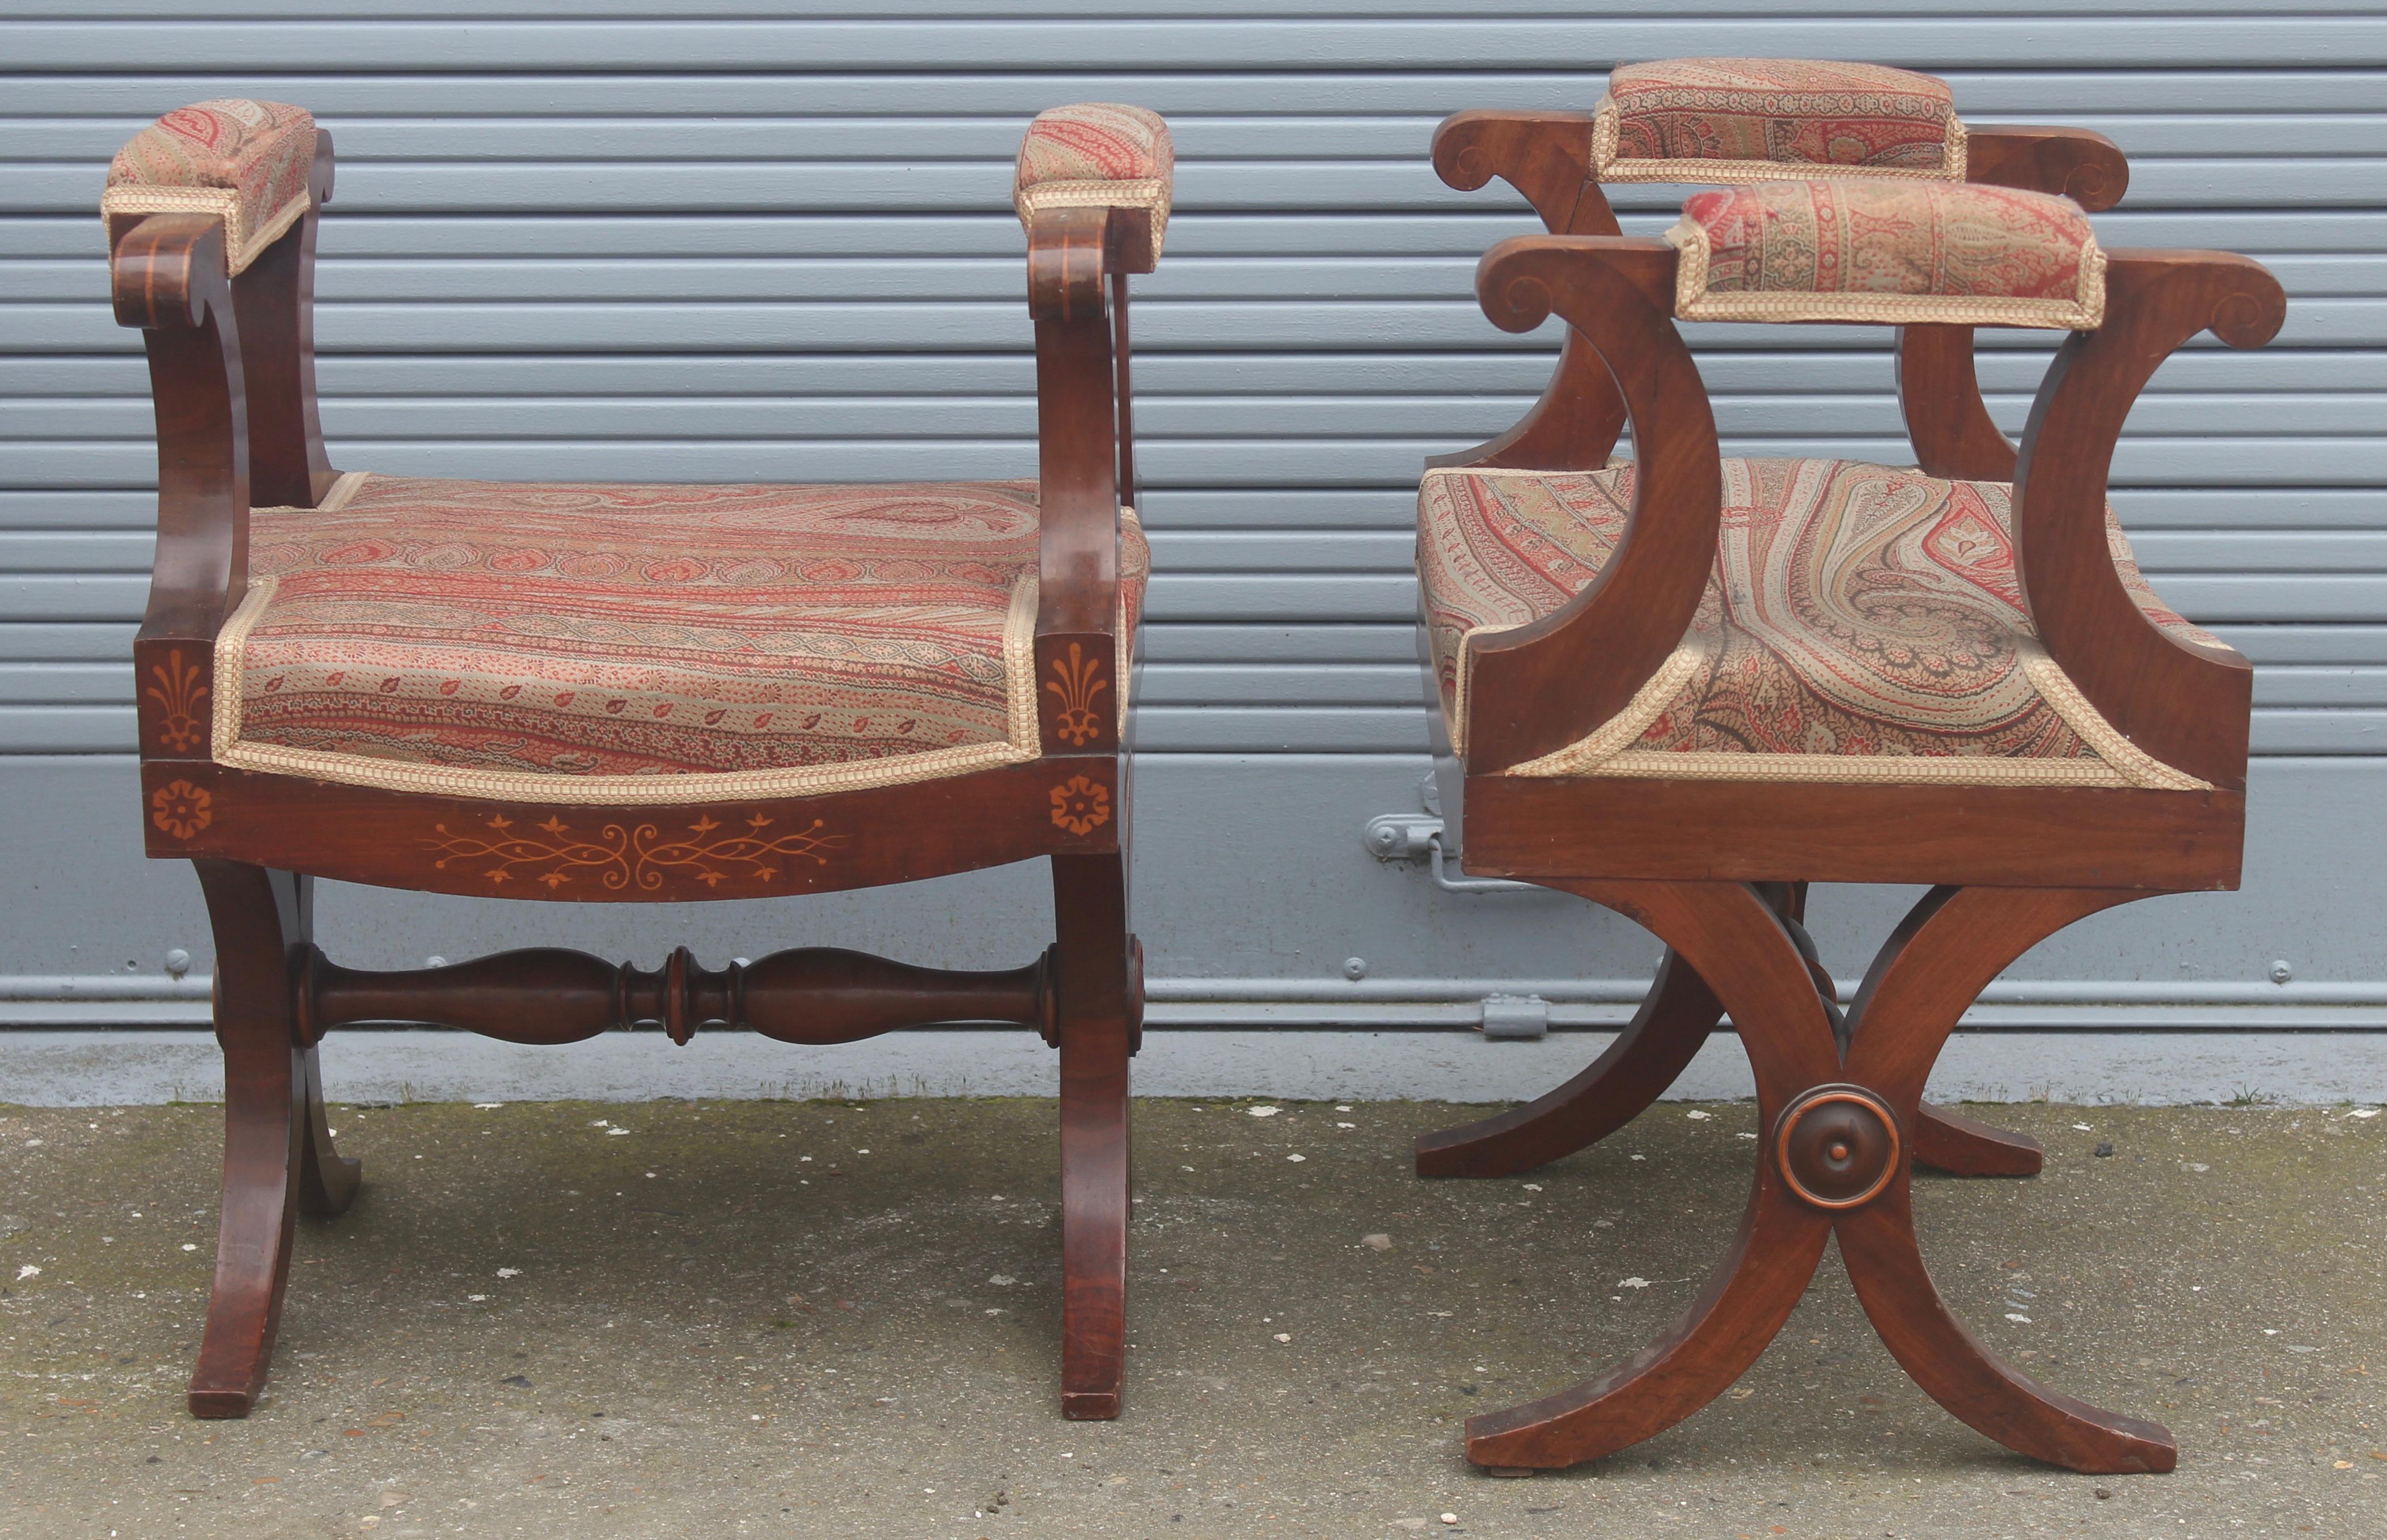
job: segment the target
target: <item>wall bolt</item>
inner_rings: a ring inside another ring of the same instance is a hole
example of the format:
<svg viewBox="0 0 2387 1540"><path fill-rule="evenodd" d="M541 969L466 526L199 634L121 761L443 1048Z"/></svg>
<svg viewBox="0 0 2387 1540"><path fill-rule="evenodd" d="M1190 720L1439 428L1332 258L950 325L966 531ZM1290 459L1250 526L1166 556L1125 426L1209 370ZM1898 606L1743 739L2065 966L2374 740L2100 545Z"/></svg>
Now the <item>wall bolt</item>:
<svg viewBox="0 0 2387 1540"><path fill-rule="evenodd" d="M192 956L186 949L175 948L169 951L164 957L164 968L170 978L178 980L186 976L192 965Z"/></svg>
<svg viewBox="0 0 2387 1540"><path fill-rule="evenodd" d="M1347 979L1358 981L1364 978L1368 971L1368 964L1364 958L1355 956L1346 959L1343 966L1343 971Z"/></svg>

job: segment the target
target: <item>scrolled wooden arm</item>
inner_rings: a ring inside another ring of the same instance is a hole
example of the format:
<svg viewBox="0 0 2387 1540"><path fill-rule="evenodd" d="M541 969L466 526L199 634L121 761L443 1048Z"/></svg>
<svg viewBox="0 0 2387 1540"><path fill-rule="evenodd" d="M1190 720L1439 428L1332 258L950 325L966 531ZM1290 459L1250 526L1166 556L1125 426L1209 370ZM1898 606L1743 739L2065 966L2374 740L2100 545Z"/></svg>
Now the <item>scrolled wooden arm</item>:
<svg viewBox="0 0 2387 1540"><path fill-rule="evenodd" d="M1456 113L1439 124L1433 141L1433 163L1444 183L1461 191L1478 190L1497 176L1522 194L1553 235L1619 235L1620 227L1592 169L1590 116L1581 113L1479 109ZM1570 331L1551 380L1534 407L1511 429L1483 446L1430 460L1431 465L1541 469L1596 469L1610 458L1626 413L1607 371L1587 342Z"/></svg>
<svg viewBox="0 0 2387 1540"><path fill-rule="evenodd" d="M1482 109L1456 113L1436 128L1433 164L1446 185L1474 191L1497 177L1518 188L1553 234L1617 234L1620 229L1592 164L1590 116L1572 112ZM1920 464L1933 474L1971 479L2011 479L2014 449L1989 418L1973 369L1970 327L1907 327L1900 344L1900 394ZM1527 415L1504 435L1474 448L1433 459L1429 464L1526 469L1594 469L1612 453L1625 414L1623 405L1587 346L1570 334L1549 386ZM1968 138L1969 180L2072 196L2092 212L2118 203L2129 181L2127 158L2110 138L2086 130L2021 125L1977 128Z"/></svg>
<svg viewBox="0 0 2387 1540"><path fill-rule="evenodd" d="M2005 482L2013 480L2017 451L1989 413L1977 373L1974 330L1970 325L1924 324L1900 327L1895 354L1896 381L1901 408L1918 466L1928 474L1943 478Z"/></svg>
<svg viewBox="0 0 2387 1540"><path fill-rule="evenodd" d="M239 313L251 439L252 496L259 507L316 506L338 479L324 451L316 389L313 331L315 251L320 210L333 196L335 163L331 133L319 129L309 179L310 207L292 229L272 244L233 284Z"/></svg>
<svg viewBox="0 0 2387 1540"><path fill-rule="evenodd" d="M236 308L226 271L221 224L209 215L152 214L124 221L114 234L110 276L118 322L144 329L157 420L159 499L156 557L146 613L134 645L140 746L145 758L208 758L213 637L246 587L249 497L247 428Z"/></svg>
<svg viewBox="0 0 2387 1540"><path fill-rule="evenodd" d="M1432 145L1433 166L1445 183L1462 192L1480 189L1496 177L1508 182L1524 196L1552 234L1615 234L1621 233L1592 167L1592 118L1573 112L1476 109L1453 114L1437 126Z"/></svg>
<svg viewBox="0 0 2387 1540"><path fill-rule="evenodd" d="M114 306L120 323L144 329L155 401L158 451L159 518L156 564L142 638L207 644L245 587L249 496L246 406L236 309L225 271L221 223L207 215L153 214L129 221L115 241L110 261Z"/></svg>
<svg viewBox="0 0 2387 1540"><path fill-rule="evenodd" d="M336 479L323 450L317 410L312 351L313 250L318 208L333 196L335 159L330 134L319 132L309 174L310 208L237 277L227 277L222 223L208 214L170 213L111 216L111 284L118 322L143 329L150 369L159 456L158 543L148 608L134 647L141 750L148 759L208 759L213 639L221 623L246 594L249 507L318 503Z"/></svg>
<svg viewBox="0 0 2387 1540"><path fill-rule="evenodd" d="M1038 322L1105 320L1108 272L1113 261L1110 210L1099 208L1071 208L1049 210L1036 216L1029 224L1028 282L1030 314Z"/></svg>
<svg viewBox="0 0 2387 1540"><path fill-rule="evenodd" d="M2208 330L2233 348L2261 347L2276 335L2285 317L2285 295L2273 274L2251 259L2216 252L2115 250L2108 253L2106 315L2099 330L2075 334L2059 350L2036 397L2015 471L2013 507L2019 579L2033 625L2057 663L2109 723L2153 758L2226 789L2243 787L2251 697L2251 665L2231 649L2200 644L2153 624L2127 591L2106 549L2107 477L2122 427L2135 398L2165 359L2197 334Z"/></svg>
<svg viewBox="0 0 2387 1540"><path fill-rule="evenodd" d="M211 307L230 308L230 281L225 275L222 226L217 219L204 214L162 213L119 218L110 258L112 299L119 324L158 331L190 329L205 324Z"/></svg>
<svg viewBox="0 0 2387 1540"><path fill-rule="evenodd" d="M1929 474L1954 479L2009 481L2014 474L2015 448L1995 424L1987 409L1977 376L1971 326L1932 325L1902 327L1897 346L1897 378L1901 405L1919 466ZM2068 196L2092 213L2116 206L2128 186L2128 160L2113 140L2091 131L2049 126L1999 125L1972 129L1968 137L1967 181Z"/></svg>
<svg viewBox="0 0 2387 1540"><path fill-rule="evenodd" d="M1991 125L1970 128L1968 134L1966 181L2068 196L2090 213L2115 208L2128 189L2129 175L2127 156L2109 137L2090 131L2059 126L2026 125Z"/></svg>
<svg viewBox="0 0 2387 1540"><path fill-rule="evenodd" d="M1042 210L1029 222L1028 288L1036 337L1040 454L1040 600L1036 628L1036 676L1045 753L1110 753L1118 750L1123 693L1118 618L1119 508L1123 491L1132 497L1133 474L1126 390L1125 276L1128 270L1123 224L1105 208Z"/></svg>
<svg viewBox="0 0 2387 1540"><path fill-rule="evenodd" d="M1719 532L1722 484L1716 429L1704 385L1672 319L1676 252L1661 241L1619 237L1528 236L1502 242L1479 264L1476 291L1487 317L1505 331L1530 331L1554 312L1567 321L1607 371L1634 423L1638 471L1631 513L1616 549L1588 588L1543 620L1471 642L1466 715L1466 756L1472 773L1497 772L1539 758L1585 736L1623 709L1687 633L1712 568Z"/></svg>

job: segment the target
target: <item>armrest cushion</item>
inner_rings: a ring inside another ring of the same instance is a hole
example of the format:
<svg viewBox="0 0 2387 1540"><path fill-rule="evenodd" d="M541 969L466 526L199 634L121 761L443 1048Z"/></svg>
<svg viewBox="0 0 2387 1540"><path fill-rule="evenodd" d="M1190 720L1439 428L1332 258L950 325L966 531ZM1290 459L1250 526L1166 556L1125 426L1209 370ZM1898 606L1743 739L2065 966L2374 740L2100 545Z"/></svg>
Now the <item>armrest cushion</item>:
<svg viewBox="0 0 2387 1540"><path fill-rule="evenodd" d="M1965 130L1953 112L1951 87L1935 77L1869 64L1787 59L1685 58L1618 67L1594 113L1594 171L1600 182L1741 183L1809 176L1828 166L1833 175L1964 178Z"/></svg>
<svg viewBox="0 0 2387 1540"><path fill-rule="evenodd" d="M126 144L111 163L102 201L103 217L173 212L208 213L222 220L227 271L237 274L308 210L309 178L316 154L317 133L310 113L289 105L244 99L216 99L180 108L162 117Z"/></svg>
<svg viewBox="0 0 2387 1540"><path fill-rule="evenodd" d="M1156 112L1132 106L1095 103L1060 107L1040 113L1029 127L1017 157L1013 200L1024 224L1042 210L1067 208L1106 208L1141 212L1148 218L1151 247L1145 265L1159 255L1170 209L1174 162L1171 138L1166 120Z"/></svg>
<svg viewBox="0 0 2387 1540"><path fill-rule="evenodd" d="M1676 274L1676 314L1685 319L1760 322L1830 321L2095 329L2103 321L2105 259L2085 214L2070 199L1980 184L1883 180L1770 183L1694 195L1664 238L1682 253Z"/></svg>

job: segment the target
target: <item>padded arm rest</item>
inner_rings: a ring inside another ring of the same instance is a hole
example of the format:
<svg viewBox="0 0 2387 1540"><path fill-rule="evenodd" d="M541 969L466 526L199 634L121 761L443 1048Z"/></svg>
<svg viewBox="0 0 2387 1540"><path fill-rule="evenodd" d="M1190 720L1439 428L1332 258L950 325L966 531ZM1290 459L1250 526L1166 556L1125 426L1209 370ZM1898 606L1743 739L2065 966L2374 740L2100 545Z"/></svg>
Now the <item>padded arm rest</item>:
<svg viewBox="0 0 2387 1540"><path fill-rule="evenodd" d="M309 209L309 179L316 161L317 133L310 113L285 104L242 99L216 99L180 108L162 117L126 144L111 163L101 205L104 218L171 212L212 215L223 223L226 271L236 275Z"/></svg>
<svg viewBox="0 0 2387 1540"><path fill-rule="evenodd" d="M1128 240L1121 259L1130 271L1151 271L1160 253L1170 211L1174 158L1169 129L1159 114L1138 107L1096 103L1048 108L1033 120L1022 142L1017 164L1013 200L1024 225L1032 225L1040 213L1059 208L1104 208L1123 212Z"/></svg>
<svg viewBox="0 0 2387 1540"><path fill-rule="evenodd" d="M1693 196L1665 239L1683 253L1677 271L1676 313L1684 319L1759 322L1824 321L2095 329L2103 319L2105 258L2083 212L2068 199L2002 187L1912 180L1834 181L1765 183Z"/></svg>
<svg viewBox="0 0 2387 1540"><path fill-rule="evenodd" d="M1935 77L1875 65L1795 59L1684 58L1617 67L1594 114L1594 172L1602 183L1644 182L1737 183L1772 180L1830 168L1830 174L1961 180L1966 175L1965 129L1953 113L1951 87Z"/></svg>

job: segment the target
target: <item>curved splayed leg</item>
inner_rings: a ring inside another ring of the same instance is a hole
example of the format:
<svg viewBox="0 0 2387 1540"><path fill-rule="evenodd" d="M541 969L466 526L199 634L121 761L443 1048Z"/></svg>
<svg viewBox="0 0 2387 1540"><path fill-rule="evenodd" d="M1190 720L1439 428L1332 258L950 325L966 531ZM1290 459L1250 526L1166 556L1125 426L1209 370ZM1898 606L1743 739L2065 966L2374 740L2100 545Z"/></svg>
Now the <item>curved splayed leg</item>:
<svg viewBox="0 0 2387 1540"><path fill-rule="evenodd" d="M210 915L217 948L215 1024L226 1064L225 1142L219 1249L201 1347L189 1392L189 1409L201 1418L246 1417L265 1382L287 1280L308 1144L309 1070L294 1028L291 983L294 957L306 941L307 908L302 879L258 867L216 861L196 861Z"/></svg>
<svg viewBox="0 0 2387 1540"><path fill-rule="evenodd" d="M1913 1129L1913 1157L1916 1164L1959 1177L2025 1177L2040 1175L2044 1164L2044 1146L2029 1136L1981 1122L1931 1103L1920 1103Z"/></svg>
<svg viewBox="0 0 2387 1540"><path fill-rule="evenodd" d="M1125 1348L1126 1231L1130 1207L1129 1064L1142 1011L1141 990L1126 929L1126 872L1122 855L1053 857L1058 938L1056 945L1064 1272L1062 1379L1064 1416L1073 1420L1115 1419L1120 1408Z"/></svg>
<svg viewBox="0 0 2387 1540"><path fill-rule="evenodd" d="M1988 1350L1949 1312L1925 1268L1914 1231L1908 1173L1902 1167L1880 1196L1836 1220L1844 1260L1869 1319L1904 1370L1951 1413L1990 1438L2035 1458L2089 1473L2160 1472L2175 1468L2178 1450L2169 1432L2155 1424L2103 1411L2028 1380ZM1874 964L1854 1012L1849 1077L1875 1088L1912 1125L1922 1084L1947 1035L1981 988L2032 945L2078 918L2143 894L2125 891L1939 889L1919 903Z"/></svg>
<svg viewBox="0 0 2387 1540"><path fill-rule="evenodd" d="M1735 1240L1700 1296L1666 1334L1628 1361L1598 1378L1532 1403L1469 1420L1467 1450L1471 1460L1490 1467L1555 1468L1598 1458L1652 1435L1696 1411L1731 1384L1769 1344L1805 1291L1831 1225L1830 1216L1793 1198L1772 1164L1762 1159L1751 1199ZM1829 1020L1778 912L1755 890L1743 884L1569 883L1567 889L1621 912L1654 931L1710 981L1737 1023L1756 1075L1762 1122L1770 1127L1794 1093L1836 1078L1839 1060Z"/></svg>
<svg viewBox="0 0 2387 1540"><path fill-rule="evenodd" d="M1708 984L1680 954L1669 948L1638 1010L1619 1037L1585 1069L1536 1100L1479 1121L1419 1136L1415 1145L1418 1174L1422 1177L1493 1177L1512 1175L1550 1163L1600 1141L1633 1120L1679 1078L1723 1019L1724 1008ZM1795 921L1803 904L1805 884L1766 884L1757 890L1775 911ZM1794 927L1794 936L1812 955L1812 949Z"/></svg>
<svg viewBox="0 0 2387 1540"><path fill-rule="evenodd" d="M335 1218L344 1213L353 1201L360 1182L360 1161L339 1155L333 1142L322 1086L316 1048L310 1045L298 1053L297 1076L304 1099L298 1195L302 1213L313 1218Z"/></svg>
<svg viewBox="0 0 2387 1540"><path fill-rule="evenodd" d="M1468 1420L1466 1426L1467 1457L1477 1465L1497 1468L1559 1468L1602 1457L1647 1438L1695 1413L1728 1387L1762 1354L1806 1291L1832 1226L1827 1217L1797 1205L1762 1168L1737 1234L1699 1296L1657 1342L1597 1378L1534 1401Z"/></svg>
<svg viewBox="0 0 2387 1540"><path fill-rule="evenodd" d="M1681 1075L1722 1017L1723 1007L1698 972L1670 950L1632 1022L1588 1067L1542 1097L1489 1118L1419 1136L1416 1144L1417 1172L1421 1177L1492 1177L1516 1174L1556 1160L1603 1139L1638 1115Z"/></svg>
<svg viewBox="0 0 2387 1540"><path fill-rule="evenodd" d="M1837 1222L1845 1264L1868 1317L1898 1362L1943 1407L1981 1433L2024 1455L2085 1473L2166 1472L2177 1466L2177 1445L2168 1431L2157 1424L2101 1410L2030 1381L1987 1349L1948 1311L1921 1258L1913 1230L1909 1185L1902 1175L1879 1199Z"/></svg>

